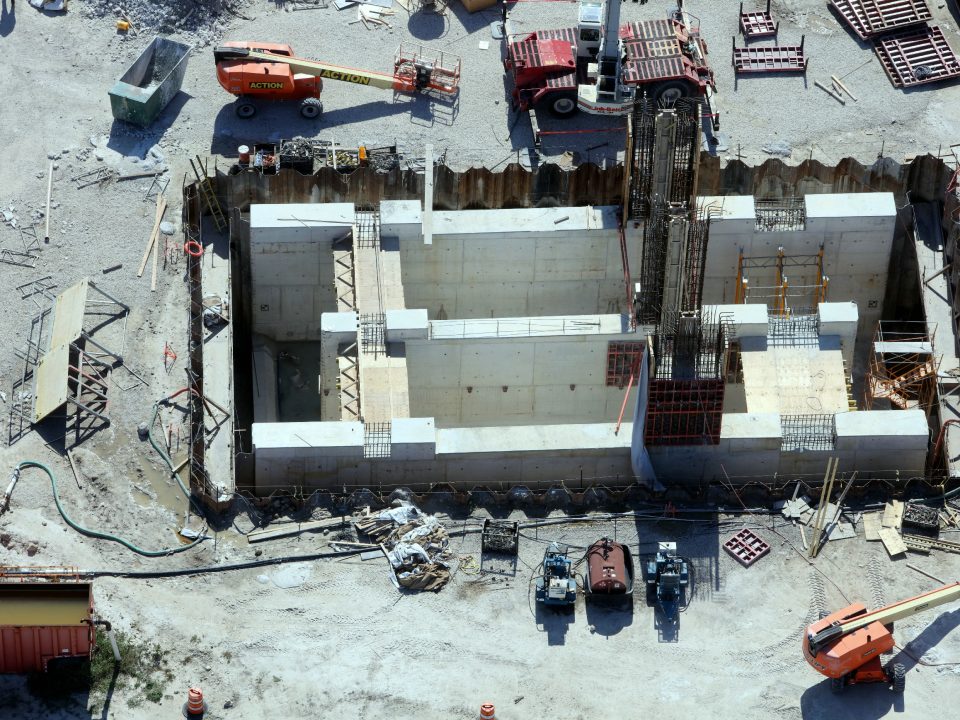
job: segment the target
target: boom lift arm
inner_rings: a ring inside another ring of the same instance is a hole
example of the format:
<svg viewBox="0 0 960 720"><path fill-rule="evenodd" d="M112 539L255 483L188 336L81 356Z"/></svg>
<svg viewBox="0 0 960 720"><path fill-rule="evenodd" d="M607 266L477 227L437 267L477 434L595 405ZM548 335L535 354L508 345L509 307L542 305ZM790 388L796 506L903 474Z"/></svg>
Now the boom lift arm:
<svg viewBox="0 0 960 720"><path fill-rule="evenodd" d="M846 685L868 682L888 682L897 692L902 692L904 685L904 667L898 663L882 667L880 656L894 648L893 623L929 609L960 599L960 581L934 590L869 612L862 603L855 603L810 625L803 638L803 650L806 661L815 669L832 680L834 690L838 691Z"/></svg>
<svg viewBox="0 0 960 720"><path fill-rule="evenodd" d="M249 42L231 42L214 49L218 80L224 89L241 99L236 110L241 117L250 117L255 111L250 99L257 97L279 100L301 100L318 108L323 79L333 80L408 93L422 92L453 96L459 91L460 61L456 56L427 50L419 46L400 46L395 58L392 74L352 68L295 56L290 45ZM303 113L309 117L315 117L317 113Z"/></svg>

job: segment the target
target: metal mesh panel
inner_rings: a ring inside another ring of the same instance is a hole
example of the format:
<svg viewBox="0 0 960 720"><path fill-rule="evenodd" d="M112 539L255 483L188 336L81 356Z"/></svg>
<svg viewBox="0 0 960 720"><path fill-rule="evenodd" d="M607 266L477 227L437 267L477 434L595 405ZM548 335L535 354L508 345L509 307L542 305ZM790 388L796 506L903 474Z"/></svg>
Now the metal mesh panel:
<svg viewBox="0 0 960 720"><path fill-rule="evenodd" d="M782 452L805 451L831 451L835 449L836 441L835 414L807 414L805 415L781 415L781 424L782 442L781 447Z"/></svg>
<svg viewBox="0 0 960 720"><path fill-rule="evenodd" d="M389 458L391 455L392 427L390 422L373 422L364 424L364 458Z"/></svg>
<svg viewBox="0 0 960 720"><path fill-rule="evenodd" d="M780 199L755 199L756 231L793 231L805 229L805 203L803 198L784 198Z"/></svg>

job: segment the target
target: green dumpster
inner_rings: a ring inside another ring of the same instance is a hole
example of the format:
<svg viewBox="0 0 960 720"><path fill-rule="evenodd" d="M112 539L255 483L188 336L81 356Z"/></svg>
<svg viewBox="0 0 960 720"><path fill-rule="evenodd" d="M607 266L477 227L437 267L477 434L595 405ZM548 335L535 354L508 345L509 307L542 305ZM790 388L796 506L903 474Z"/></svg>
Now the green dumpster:
<svg viewBox="0 0 960 720"><path fill-rule="evenodd" d="M146 128L152 123L181 88L187 65L187 59L192 47L163 37L157 36L140 56L128 69L109 92L113 117Z"/></svg>

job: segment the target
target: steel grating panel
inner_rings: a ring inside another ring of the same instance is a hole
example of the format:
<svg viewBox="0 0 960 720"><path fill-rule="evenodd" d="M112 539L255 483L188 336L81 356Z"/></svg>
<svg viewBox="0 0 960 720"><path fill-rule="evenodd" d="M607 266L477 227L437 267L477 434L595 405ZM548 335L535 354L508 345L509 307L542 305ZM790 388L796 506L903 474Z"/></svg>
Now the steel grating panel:
<svg viewBox="0 0 960 720"><path fill-rule="evenodd" d="M894 87L901 88L936 82L960 76L960 60L948 44L943 32L939 26L931 26L918 31L911 31L879 39L874 42L876 52L884 68Z"/></svg>
<svg viewBox="0 0 960 720"><path fill-rule="evenodd" d="M734 36L733 45L732 62L736 73L806 72L808 60L804 53L804 38L799 45L746 47L737 48Z"/></svg>
<svg viewBox="0 0 960 720"><path fill-rule="evenodd" d="M931 19L932 15L924 0L829 0L829 4L838 13L857 36L864 40L868 40L884 33L902 29L923 23Z"/></svg>

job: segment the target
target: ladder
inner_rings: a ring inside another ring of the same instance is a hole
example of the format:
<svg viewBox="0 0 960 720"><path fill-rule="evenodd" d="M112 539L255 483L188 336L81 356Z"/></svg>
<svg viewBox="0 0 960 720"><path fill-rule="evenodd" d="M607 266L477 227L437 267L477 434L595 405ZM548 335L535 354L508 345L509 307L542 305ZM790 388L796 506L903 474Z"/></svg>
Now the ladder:
<svg viewBox="0 0 960 720"><path fill-rule="evenodd" d="M219 231L224 231L227 226L227 221L214 191L211 180L207 174L206 164L196 155L196 165L193 158L189 161L197 180L199 192L207 208L213 216L216 225Z"/></svg>

